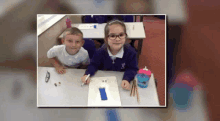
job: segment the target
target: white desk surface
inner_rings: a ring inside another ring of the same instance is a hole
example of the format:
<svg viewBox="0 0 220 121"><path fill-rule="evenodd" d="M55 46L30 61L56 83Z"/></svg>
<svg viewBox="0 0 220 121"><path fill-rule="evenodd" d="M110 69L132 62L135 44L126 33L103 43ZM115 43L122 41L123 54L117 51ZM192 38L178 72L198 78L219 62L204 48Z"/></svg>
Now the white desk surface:
<svg viewBox="0 0 220 121"><path fill-rule="evenodd" d="M66 74L62 75L58 74L57 73L53 67L38 67L38 72L37 93L37 106L40 107L87 107L88 101L88 96L89 86L85 84L82 88L81 85L81 78L83 75L85 71L85 69L67 69L67 70ZM130 97L130 91L126 90L125 90L121 87L121 83L124 72L102 71L97 71L97 72L94 77L116 76L118 83L118 85L122 107L154 107L159 106L159 102L153 75L149 81L149 84L147 88L142 88L138 87L139 94L140 98L140 104L138 104L136 95L135 97ZM49 71L50 73L50 79L48 83L45 82L46 72ZM61 86L55 86L54 83L58 83L56 82L61 82Z"/></svg>
<svg viewBox="0 0 220 121"><path fill-rule="evenodd" d="M143 22L125 22L126 28L127 26L127 30L128 38L131 39L142 39L146 38ZM82 24L72 24L72 27L76 27L80 26L78 25L89 24L87 25L94 24L98 26L94 29L80 29L82 32L84 36L84 38L90 38L103 39L104 37L104 28L106 24L106 23L99 24L97 23L84 23ZM63 33L58 37L61 38L63 37Z"/></svg>

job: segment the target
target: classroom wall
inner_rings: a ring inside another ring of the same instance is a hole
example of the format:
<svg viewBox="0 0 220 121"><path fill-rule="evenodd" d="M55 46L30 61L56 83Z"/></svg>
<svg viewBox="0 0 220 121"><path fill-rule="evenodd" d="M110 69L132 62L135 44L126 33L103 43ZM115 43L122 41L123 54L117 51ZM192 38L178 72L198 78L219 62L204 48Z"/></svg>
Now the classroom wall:
<svg viewBox="0 0 220 121"><path fill-rule="evenodd" d="M53 66L49 63L49 59L47 57L47 51L52 47L59 44L57 39L60 34L66 29L66 20L67 16L65 16L65 17L61 19L61 20L56 23L51 27L44 32L40 35L38 37L38 66L48 67L52 67Z"/></svg>
<svg viewBox="0 0 220 121"><path fill-rule="evenodd" d="M72 23L82 23L82 20L81 19L82 15L68 15L68 16L71 20Z"/></svg>

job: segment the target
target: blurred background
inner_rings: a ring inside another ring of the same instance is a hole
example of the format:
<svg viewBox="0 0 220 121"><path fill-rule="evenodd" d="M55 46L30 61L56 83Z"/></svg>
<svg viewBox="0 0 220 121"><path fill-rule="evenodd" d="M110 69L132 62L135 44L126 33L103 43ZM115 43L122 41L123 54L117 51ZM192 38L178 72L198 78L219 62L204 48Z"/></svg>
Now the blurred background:
<svg viewBox="0 0 220 121"><path fill-rule="evenodd" d="M14 0L8 1L4 0L0 0L1 5L0 12L0 16L1 30L0 35L2 43L0 45L0 78L1 82L0 89L0 106L1 104L0 116L4 121L19 120L73 120L125 120L134 120L179 121L216 121L220 119L219 110L219 106L220 98L216 96L219 83L220 53L219 45L220 31L220 17L218 16L220 1L204 1L196 0L192 1L186 0L133 0L86 0L82 1L78 0L72 1L62 0ZM36 91L37 87L36 78L36 68L37 56L36 52L37 44L36 18L37 14L56 14L119 14L167 14L167 66L167 108L114 108L116 109L104 108L37 108L36 98Z"/></svg>

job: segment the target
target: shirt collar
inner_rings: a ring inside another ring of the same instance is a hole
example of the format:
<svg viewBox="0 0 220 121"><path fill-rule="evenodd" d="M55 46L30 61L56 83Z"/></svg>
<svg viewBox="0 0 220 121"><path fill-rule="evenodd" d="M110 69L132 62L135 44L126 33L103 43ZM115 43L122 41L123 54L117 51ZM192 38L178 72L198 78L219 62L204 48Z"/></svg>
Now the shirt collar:
<svg viewBox="0 0 220 121"><path fill-rule="evenodd" d="M107 49L109 56L114 57L122 58L124 53L124 47L120 48L122 49L115 55L111 55L113 54L111 53L108 47L107 48Z"/></svg>

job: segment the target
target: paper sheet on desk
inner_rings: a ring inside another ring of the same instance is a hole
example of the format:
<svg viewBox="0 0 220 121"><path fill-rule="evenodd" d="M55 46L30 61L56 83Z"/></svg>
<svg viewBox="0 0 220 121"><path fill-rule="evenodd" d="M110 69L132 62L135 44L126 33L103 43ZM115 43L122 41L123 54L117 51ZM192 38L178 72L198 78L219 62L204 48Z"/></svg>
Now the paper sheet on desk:
<svg viewBox="0 0 220 121"><path fill-rule="evenodd" d="M110 106L114 107L117 106L121 106L121 102L119 92L117 81L116 77L112 76L110 77L96 77L92 78L92 79L89 85L88 102L88 106ZM100 91L99 93L99 88L101 88L104 87L106 92L107 98L107 100L101 100ZM103 83L103 80L107 80L106 82L104 81Z"/></svg>

